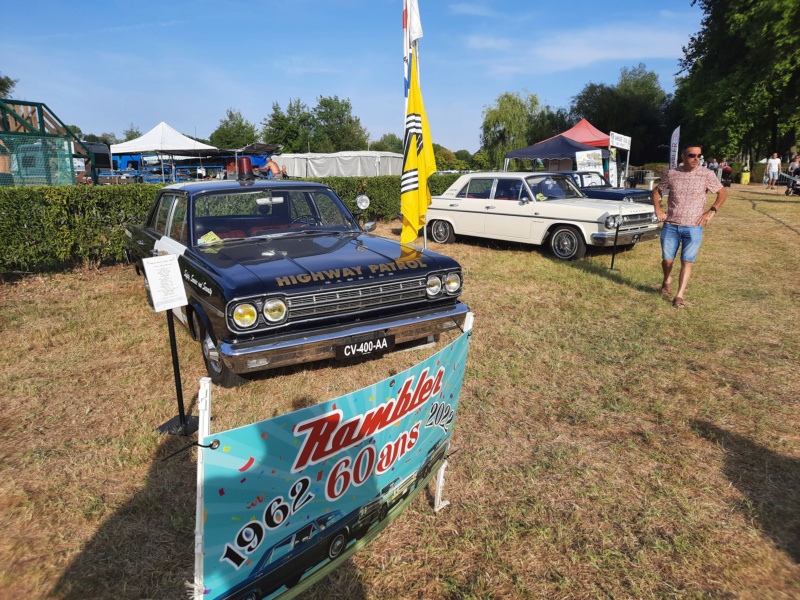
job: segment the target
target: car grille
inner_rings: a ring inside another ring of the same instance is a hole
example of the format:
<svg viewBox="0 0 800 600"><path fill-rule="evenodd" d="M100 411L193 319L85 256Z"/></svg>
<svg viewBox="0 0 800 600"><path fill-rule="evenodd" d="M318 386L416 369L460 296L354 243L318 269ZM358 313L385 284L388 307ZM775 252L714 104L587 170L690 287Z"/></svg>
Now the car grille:
<svg viewBox="0 0 800 600"><path fill-rule="evenodd" d="M381 283L335 291L327 291L287 297L286 301L289 309L289 318L294 321L307 318L346 313L383 306L405 303L416 300L424 300L426 296L426 279L421 278Z"/></svg>
<svg viewBox="0 0 800 600"><path fill-rule="evenodd" d="M654 226L652 219L653 212L648 212L648 213L629 215L625 215L623 219L623 223L619 230L633 230L647 228Z"/></svg>

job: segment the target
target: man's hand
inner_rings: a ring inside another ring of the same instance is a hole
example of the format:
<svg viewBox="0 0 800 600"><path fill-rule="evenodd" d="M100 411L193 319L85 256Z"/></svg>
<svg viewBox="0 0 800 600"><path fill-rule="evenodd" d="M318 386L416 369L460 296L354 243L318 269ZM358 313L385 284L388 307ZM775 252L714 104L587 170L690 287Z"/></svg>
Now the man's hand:
<svg viewBox="0 0 800 600"><path fill-rule="evenodd" d="M711 219L716 213L712 210L708 210L697 220L696 225L701 226L706 226Z"/></svg>
<svg viewBox="0 0 800 600"><path fill-rule="evenodd" d="M655 208L655 213L659 222L664 222L666 218L666 212L659 207Z"/></svg>

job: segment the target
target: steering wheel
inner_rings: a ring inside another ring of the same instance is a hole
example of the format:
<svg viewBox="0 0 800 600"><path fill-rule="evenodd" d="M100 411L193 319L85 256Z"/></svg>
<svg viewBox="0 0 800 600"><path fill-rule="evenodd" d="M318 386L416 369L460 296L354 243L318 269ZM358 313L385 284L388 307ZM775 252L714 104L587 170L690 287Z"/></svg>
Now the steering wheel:
<svg viewBox="0 0 800 600"><path fill-rule="evenodd" d="M291 221L290 226L297 224L314 225L321 225L320 221L315 217L311 215L302 215L295 218Z"/></svg>

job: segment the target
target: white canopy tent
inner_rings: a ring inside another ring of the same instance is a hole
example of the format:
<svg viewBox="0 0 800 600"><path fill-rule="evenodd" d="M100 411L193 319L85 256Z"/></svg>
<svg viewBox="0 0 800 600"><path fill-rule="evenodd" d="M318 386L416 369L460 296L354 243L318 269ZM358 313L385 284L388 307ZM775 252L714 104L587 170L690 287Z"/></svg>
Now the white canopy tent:
<svg viewBox="0 0 800 600"><path fill-rule="evenodd" d="M310 153L273 155L272 159L282 166L286 167L289 176L306 178L337 176L348 177L359 176L402 175L403 155L398 153L375 151L343 151L335 153Z"/></svg>
<svg viewBox="0 0 800 600"><path fill-rule="evenodd" d="M160 122L158 125L140 137L123 143L111 145L111 154L116 155L150 154L201 153L205 151L217 152L217 148L213 146L196 141L182 134L164 122Z"/></svg>

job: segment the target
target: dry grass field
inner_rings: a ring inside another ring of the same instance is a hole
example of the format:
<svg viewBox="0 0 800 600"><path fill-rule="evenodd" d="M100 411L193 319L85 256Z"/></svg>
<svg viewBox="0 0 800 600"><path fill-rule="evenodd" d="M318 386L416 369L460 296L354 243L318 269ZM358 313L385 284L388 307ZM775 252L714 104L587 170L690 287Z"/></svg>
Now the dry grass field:
<svg viewBox="0 0 800 600"><path fill-rule="evenodd" d="M368 547L300 597L308 599L625 598L799 598L800 587L800 202L756 187L733 186L729 199L707 230L683 310L676 310L658 293L660 248L650 241L616 257L617 270L609 271L610 251L596 251L574 263L555 262L542 249L470 239L436 249L454 256L465 267L465 300L477 315L444 494L453 504L437 515L431 508L432 485ZM118 266L7 281L0 286L0 529L0 598L185 599L184 582L192 579L196 455L191 449L164 460L191 440L157 434L154 429L177 413L165 316L148 311L141 282L129 266ZM242 388L212 391L213 430L226 429L353 391L416 363L429 348L349 366L328 363L259 376ZM199 347L179 330L178 343L187 408L193 413L198 381L204 374ZM380 233L392 236L397 223L381 225Z"/></svg>

